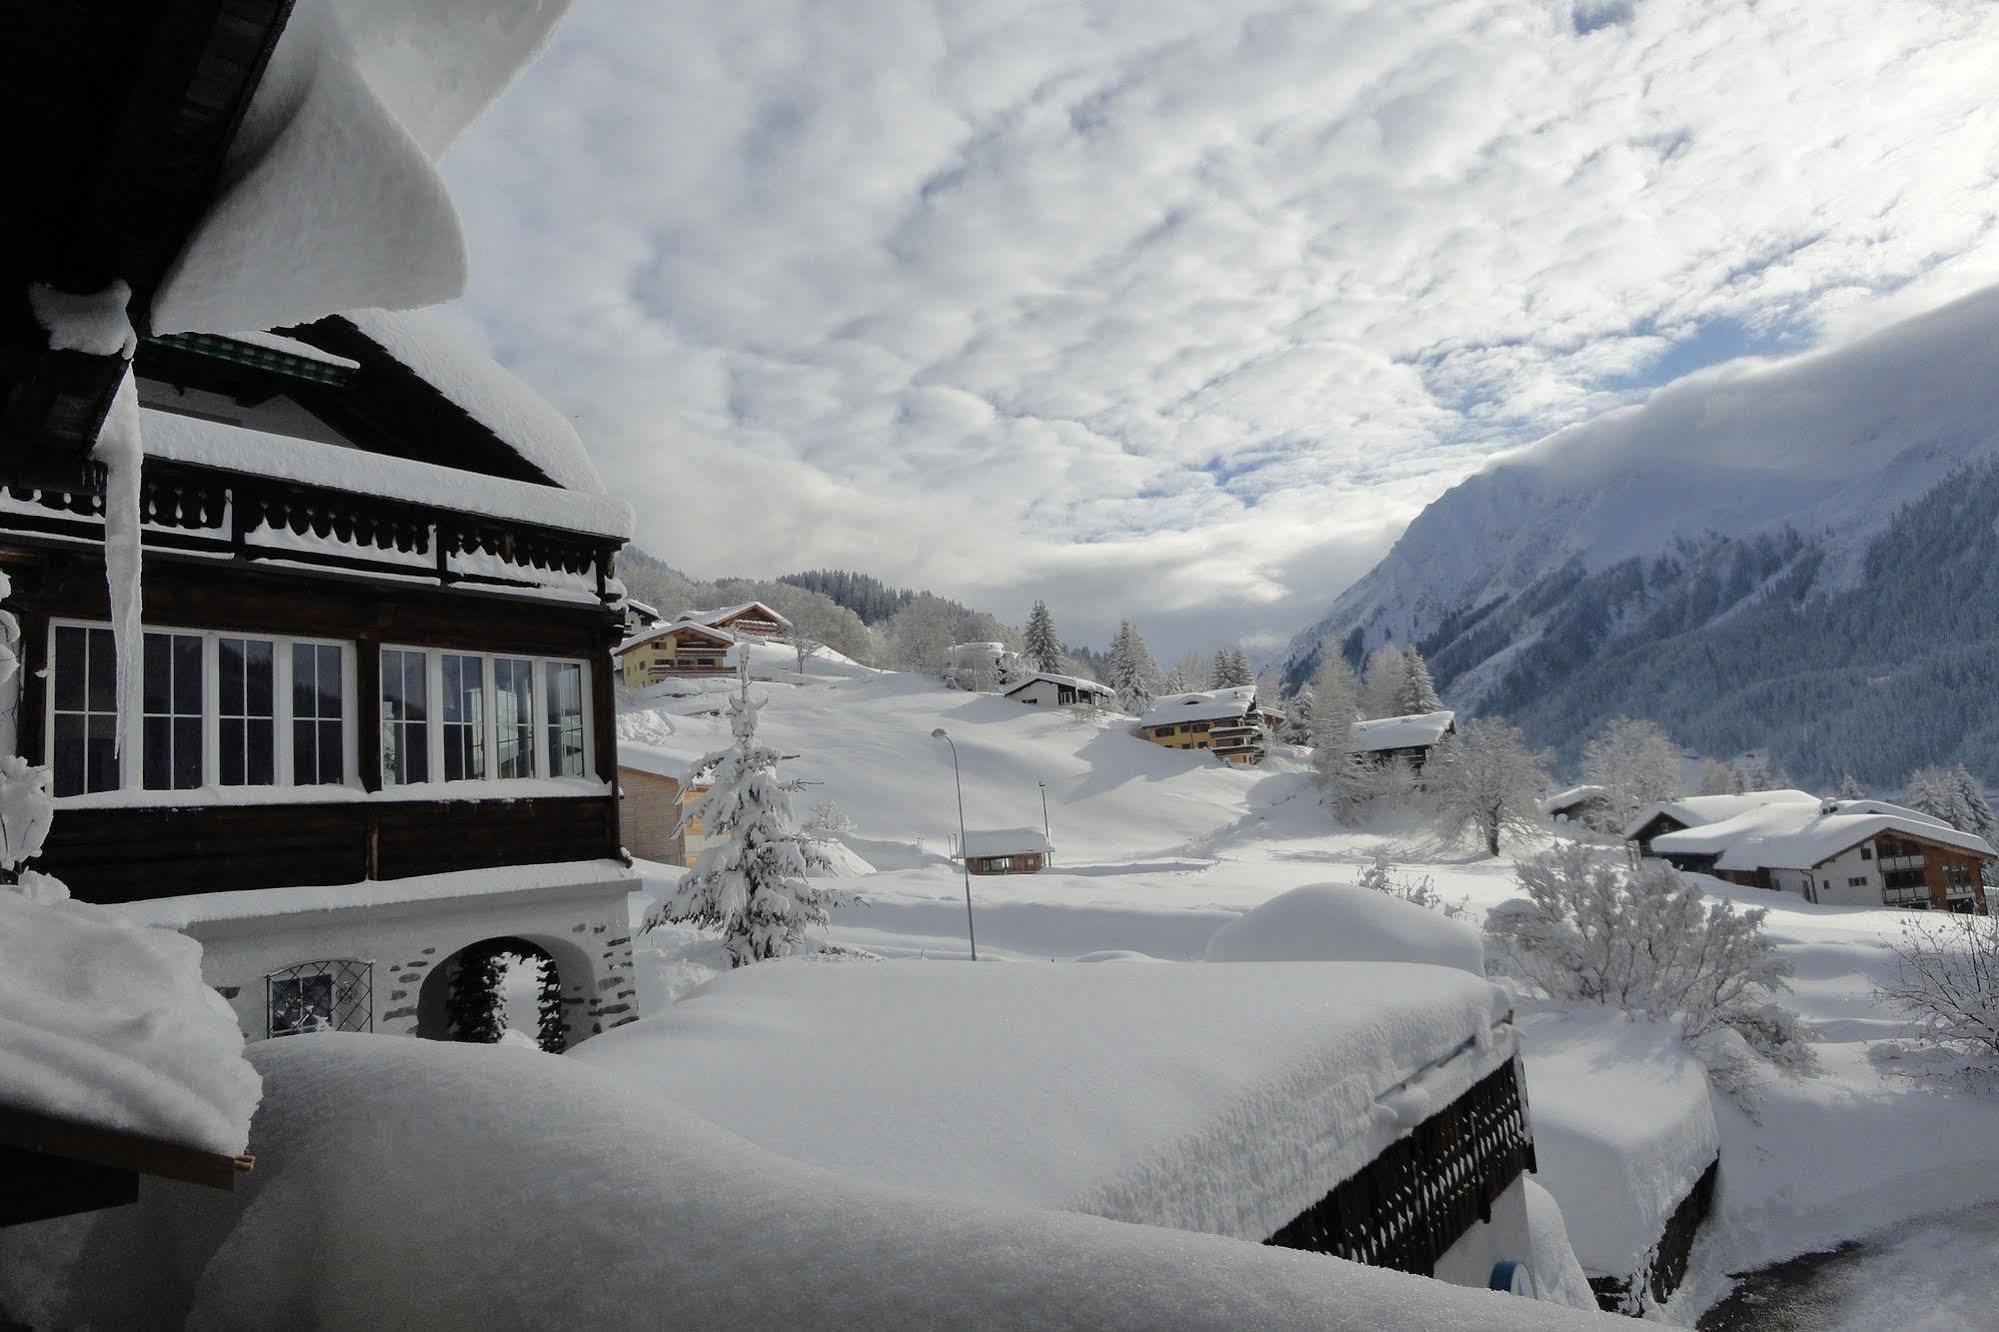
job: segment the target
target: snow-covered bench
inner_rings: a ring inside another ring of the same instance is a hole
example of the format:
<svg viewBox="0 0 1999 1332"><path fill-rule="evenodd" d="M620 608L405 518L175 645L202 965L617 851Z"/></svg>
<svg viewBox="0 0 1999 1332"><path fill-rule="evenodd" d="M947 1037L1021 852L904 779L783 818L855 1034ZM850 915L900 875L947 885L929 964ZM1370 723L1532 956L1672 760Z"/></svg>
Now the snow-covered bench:
<svg viewBox="0 0 1999 1332"><path fill-rule="evenodd" d="M964 965L797 960L727 973L657 1017L586 1043L574 1057L630 1079L779 1154L857 1178L985 1202L1010 1203L1307 1248L1481 1286L1501 1260L1530 1257L1524 1182L1534 1151L1518 1093L1515 1039L1502 993L1483 979L1452 968L1400 963L1207 965L1142 963Z"/></svg>

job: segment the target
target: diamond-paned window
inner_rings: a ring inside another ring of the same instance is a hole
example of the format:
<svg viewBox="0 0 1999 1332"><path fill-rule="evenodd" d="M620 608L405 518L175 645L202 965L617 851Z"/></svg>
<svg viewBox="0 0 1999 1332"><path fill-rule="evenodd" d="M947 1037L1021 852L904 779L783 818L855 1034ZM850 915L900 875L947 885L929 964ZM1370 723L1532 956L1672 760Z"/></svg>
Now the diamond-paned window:
<svg viewBox="0 0 1999 1332"><path fill-rule="evenodd" d="M321 1031L371 1031L373 1014L372 963L367 961L331 960L298 964L270 974L267 978L269 1034L272 1038Z"/></svg>

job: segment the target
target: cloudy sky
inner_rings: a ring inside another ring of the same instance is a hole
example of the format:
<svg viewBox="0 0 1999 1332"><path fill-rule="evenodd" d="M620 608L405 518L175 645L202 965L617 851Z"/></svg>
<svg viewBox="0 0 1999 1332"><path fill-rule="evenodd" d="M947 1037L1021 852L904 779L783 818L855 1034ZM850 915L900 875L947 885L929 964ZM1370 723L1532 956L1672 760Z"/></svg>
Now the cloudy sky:
<svg viewBox="0 0 1999 1332"><path fill-rule="evenodd" d="M1999 280L1999 6L1980 0L975 0L577 0L549 51L446 159L474 252L465 314L497 355L568 411L639 518L640 544L697 576L843 566L954 595L1013 618L1046 596L1066 638L1098 642L1126 614L1163 650L1286 639L1374 561L1418 508L1495 454L1722 360L1823 347Z"/></svg>

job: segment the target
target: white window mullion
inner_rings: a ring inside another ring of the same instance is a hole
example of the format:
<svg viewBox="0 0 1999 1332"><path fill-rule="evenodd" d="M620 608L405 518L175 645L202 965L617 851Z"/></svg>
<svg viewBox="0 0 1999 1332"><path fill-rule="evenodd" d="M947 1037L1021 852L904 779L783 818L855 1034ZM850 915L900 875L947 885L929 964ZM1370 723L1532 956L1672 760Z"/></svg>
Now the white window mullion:
<svg viewBox="0 0 1999 1332"><path fill-rule="evenodd" d="M499 759L497 720L497 687L496 656L484 655L479 659L483 662L481 674L482 678L483 711L481 723L484 734L484 765L479 777L487 779L497 779Z"/></svg>
<svg viewBox="0 0 1999 1332"><path fill-rule="evenodd" d="M117 727L122 737L121 751L118 761L121 789L138 790L143 787L144 675L143 669L145 632L143 624L132 645L139 654L139 668L136 673L140 682L139 697L133 700L128 715L120 714ZM125 668L123 658L114 654L114 668L122 674Z"/></svg>
<svg viewBox="0 0 1999 1332"><path fill-rule="evenodd" d="M219 727L220 700L218 635L204 632L201 637L202 703L202 787L217 788L221 785Z"/></svg>
<svg viewBox="0 0 1999 1332"><path fill-rule="evenodd" d="M342 771L345 785L359 789L361 785L358 761L358 739L361 728L359 715L360 703L358 696L358 645L342 642L340 649L343 712L341 730L344 763ZM379 714L380 704L378 699L374 705Z"/></svg>
<svg viewBox="0 0 1999 1332"><path fill-rule="evenodd" d="M433 648L425 650L425 733L428 752L428 766L427 775L430 781L442 784L444 780L443 694L442 663L443 652Z"/></svg>
<svg viewBox="0 0 1999 1332"><path fill-rule="evenodd" d="M592 672L586 663L578 673L582 728L583 771L581 775L585 780L595 779L596 773L592 696Z"/></svg>
<svg viewBox="0 0 1999 1332"><path fill-rule="evenodd" d="M273 724L274 786L285 787L295 786L293 728L293 639L275 639L273 649Z"/></svg>
<svg viewBox="0 0 1999 1332"><path fill-rule="evenodd" d="M548 760L545 733L545 703L547 684L547 672L545 659L535 658L531 664L531 692L529 725L530 745L533 755L529 771L536 779L553 776Z"/></svg>

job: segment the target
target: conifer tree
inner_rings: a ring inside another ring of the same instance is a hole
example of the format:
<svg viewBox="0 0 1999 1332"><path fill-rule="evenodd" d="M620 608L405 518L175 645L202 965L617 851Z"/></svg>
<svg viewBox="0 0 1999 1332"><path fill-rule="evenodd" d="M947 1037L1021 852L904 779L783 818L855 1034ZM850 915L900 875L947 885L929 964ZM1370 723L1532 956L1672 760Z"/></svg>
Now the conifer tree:
<svg viewBox="0 0 1999 1332"><path fill-rule="evenodd" d="M778 776L779 752L756 741L757 715L764 703L751 697L747 664L739 670L739 689L728 705L734 745L705 757L695 770L710 773L710 789L690 806L683 822L700 819L709 839L695 866L682 878L669 898L651 908L643 927L647 931L669 921L720 927L732 967L796 953L809 926L826 924L828 908L857 900L849 893L812 885L808 872L831 868L825 853L794 826L789 796L803 785Z"/></svg>
<svg viewBox="0 0 1999 1332"><path fill-rule="evenodd" d="M1220 650L1216 655L1211 687L1217 689L1250 686L1255 684L1254 673L1246 652L1239 645Z"/></svg>
<svg viewBox="0 0 1999 1332"><path fill-rule="evenodd" d="M1313 700L1307 740L1313 749L1314 776L1324 801L1338 811L1348 810L1365 790L1366 761L1350 751L1353 724L1357 718L1359 685L1345 659L1335 648L1325 652L1310 688Z"/></svg>
<svg viewBox="0 0 1999 1332"><path fill-rule="evenodd" d="M1407 663L1401 650L1391 641L1378 647L1368 658L1359 694L1360 710L1363 717L1370 719L1400 715L1399 701L1407 675Z"/></svg>
<svg viewBox="0 0 1999 1332"><path fill-rule="evenodd" d="M1308 745L1311 738L1316 697L1313 687L1308 683L1289 699L1284 708L1285 722L1279 733L1281 739L1288 743L1296 745Z"/></svg>
<svg viewBox="0 0 1999 1332"><path fill-rule="evenodd" d="M1841 800L1858 800L1866 798L1865 793L1849 771L1843 774L1837 794L1837 798Z"/></svg>
<svg viewBox="0 0 1999 1332"><path fill-rule="evenodd" d="M1165 678L1142 638L1128 620L1122 620L1106 660L1106 684L1116 692L1120 708L1134 716L1141 715L1150 708L1152 700L1165 691Z"/></svg>
<svg viewBox="0 0 1999 1332"><path fill-rule="evenodd" d="M544 1051L551 1053L561 1053L567 1048L567 1024L563 1009L559 973L552 959L545 957L533 959L538 969L537 1014L537 1042Z"/></svg>
<svg viewBox="0 0 1999 1332"><path fill-rule="evenodd" d="M1063 653L1052 622L1052 617L1044 601L1038 599L1034 604L1025 630L1023 655L1034 670L1060 674L1063 664Z"/></svg>
<svg viewBox="0 0 1999 1332"><path fill-rule="evenodd" d="M1396 706L1398 715L1413 715L1433 712L1443 709L1443 704L1426 663L1418 651L1413 646L1404 653L1404 677L1396 693Z"/></svg>

